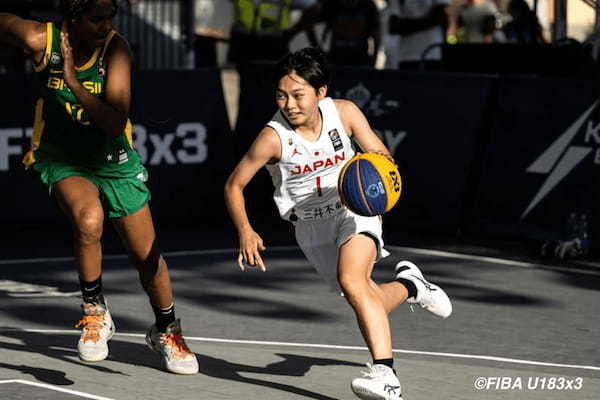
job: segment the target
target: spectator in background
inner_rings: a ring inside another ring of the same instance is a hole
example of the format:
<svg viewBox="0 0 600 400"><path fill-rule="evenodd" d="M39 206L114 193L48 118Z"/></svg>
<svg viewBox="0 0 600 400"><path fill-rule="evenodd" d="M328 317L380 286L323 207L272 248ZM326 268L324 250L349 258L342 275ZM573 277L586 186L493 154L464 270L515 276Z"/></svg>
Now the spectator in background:
<svg viewBox="0 0 600 400"><path fill-rule="evenodd" d="M321 0L321 6L318 20L324 21L326 25L323 37L324 41L327 35L331 35L328 55L330 63L335 65L374 66L376 57L381 43L381 33L379 12L373 0Z"/></svg>
<svg viewBox="0 0 600 400"><path fill-rule="evenodd" d="M218 43L228 41L230 33L232 9L232 3L221 0L195 0L194 43L194 60L196 68L209 67L216 67L218 64Z"/></svg>
<svg viewBox="0 0 600 400"><path fill-rule="evenodd" d="M234 18L231 31L228 59L241 71L248 64L254 62L275 62L284 56L289 50L289 39L300 30L290 26L290 10L295 9L303 9L303 15L298 23L299 26L306 26L304 23L306 16L318 9L318 0L231 0L233 4ZM313 45L316 40L313 34L309 33L309 39Z"/></svg>
<svg viewBox="0 0 600 400"><path fill-rule="evenodd" d="M462 27L464 31L462 41L466 43L490 43L503 40L496 35L498 27L499 15L499 11L496 5L492 1L484 0L468 0L466 5L460 13L458 19L458 25Z"/></svg>
<svg viewBox="0 0 600 400"><path fill-rule="evenodd" d="M432 45L445 43L448 20L447 9L449 0L389 0L398 2L398 15L391 14L388 21L388 30L391 35L399 35L399 42L397 58L399 62L397 67L401 69L417 69L425 65L428 69L439 69L441 62L441 48L435 48L428 51L421 65L423 53Z"/></svg>
<svg viewBox="0 0 600 400"><path fill-rule="evenodd" d="M510 0L507 10L512 19L503 26L503 31L507 42L526 44L532 44L545 43L542 32L542 29L536 14L529 7L525 0Z"/></svg>
<svg viewBox="0 0 600 400"><path fill-rule="evenodd" d="M382 45L382 52L384 56L383 65L383 69L396 69L398 66L399 58L399 44L398 35L394 34L390 34L388 22L391 15L398 15L399 13L397 0L381 0L380 4L382 4L380 15L381 19Z"/></svg>

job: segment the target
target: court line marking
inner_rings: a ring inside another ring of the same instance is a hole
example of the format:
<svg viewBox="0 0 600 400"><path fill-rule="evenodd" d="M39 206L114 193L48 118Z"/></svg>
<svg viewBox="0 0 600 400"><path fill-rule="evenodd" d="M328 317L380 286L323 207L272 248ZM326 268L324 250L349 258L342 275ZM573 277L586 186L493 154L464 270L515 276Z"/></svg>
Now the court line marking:
<svg viewBox="0 0 600 400"><path fill-rule="evenodd" d="M552 363L520 359L492 356L467 354L423 351L398 349L392 349L393 353L421 355L440 357L454 358L473 359L506 363L520 364L541 366L600 371L600 367L585 365ZM353 346L303 343L267 341L228 339L201 337L185 336L185 340L192 341L236 344L244 344L270 346L297 347L361 351L368 351L368 348L364 346ZM5 332L16 332L55 334L71 334L80 335L80 330L62 330L40 329L22 329L15 328L11 329L0 329L0 333ZM138 338L145 338L145 334L127 333L115 333L115 336L131 337Z"/></svg>
<svg viewBox="0 0 600 400"><path fill-rule="evenodd" d="M566 267L519 261L496 257L474 255L463 253L414 247L400 246L385 246L387 248L409 253L458 259L484 262L523 268L540 268L561 271L566 271L575 272L593 275L600 275L600 270L591 270L579 267L570 266ZM223 248L220 249L186 250L180 251L164 252L162 256L173 257L179 257L199 255L214 255L231 253L234 258L239 249L235 248ZM0 260L0 265L12 265L42 263L61 262L70 262L74 261L74 257L71 256L67 257L50 257ZM269 248L268 251L275 252L301 250L296 246L278 246ZM124 254L117 254L115 255L104 255L102 259L109 260L123 260L129 257ZM589 264L587 265L591 268L597 269L599 267Z"/></svg>
<svg viewBox="0 0 600 400"><path fill-rule="evenodd" d="M71 394L77 396L95 400L115 400L106 397L89 394L84 392L76 391L68 389L61 388L53 385L36 382L20 379L14 379L10 380L4 380L0 381L0 384L9 383L18 383L27 385L40 387L60 392Z"/></svg>

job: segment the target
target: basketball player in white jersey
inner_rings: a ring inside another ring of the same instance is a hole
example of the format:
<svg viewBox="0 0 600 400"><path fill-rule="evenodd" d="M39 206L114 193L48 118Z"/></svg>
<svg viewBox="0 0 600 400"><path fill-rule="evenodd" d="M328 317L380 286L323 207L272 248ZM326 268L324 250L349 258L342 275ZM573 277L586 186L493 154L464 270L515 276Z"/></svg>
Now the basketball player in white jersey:
<svg viewBox="0 0 600 400"><path fill-rule="evenodd" d="M265 247L261 238L252 228L245 209L244 188L262 166L266 166L272 177L275 188L274 198L282 218L294 224L297 241L306 257L331 285L340 289L357 316L359 327L373 358L368 372L352 381L352 390L361 399L402 400L400 383L393 368L392 344L388 314L406 300L410 303L417 303L435 315L445 318L453 312L450 300L441 288L426 281L417 266L407 260L397 263L395 280L384 284L377 284L371 278L374 262L387 255L383 247L381 218L356 215L341 204L337 189L338 176L343 166L354 154L351 137L364 152L376 152L392 158L387 148L372 130L360 109L350 101L326 97L329 80L329 72L323 55L318 49L306 48L285 56L275 68L277 113L263 129L230 176L225 187L225 197L229 212L238 232L240 243L239 265L242 270L248 265L266 270L260 253Z"/></svg>

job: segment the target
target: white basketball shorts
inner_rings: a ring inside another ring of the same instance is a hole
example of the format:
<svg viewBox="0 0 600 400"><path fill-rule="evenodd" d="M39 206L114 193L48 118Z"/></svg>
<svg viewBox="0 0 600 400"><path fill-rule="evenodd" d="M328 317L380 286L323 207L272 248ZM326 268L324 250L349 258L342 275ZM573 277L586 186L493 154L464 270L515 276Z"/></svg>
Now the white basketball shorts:
<svg viewBox="0 0 600 400"><path fill-rule="evenodd" d="M337 269L339 248L353 236L363 232L367 233L377 241L377 254L375 262L389 255L383 246L381 218L377 216L371 217L360 216L346 209L331 218L303 221L297 221L295 225L295 235L298 244L308 260L329 285L333 292L341 292L337 279Z"/></svg>

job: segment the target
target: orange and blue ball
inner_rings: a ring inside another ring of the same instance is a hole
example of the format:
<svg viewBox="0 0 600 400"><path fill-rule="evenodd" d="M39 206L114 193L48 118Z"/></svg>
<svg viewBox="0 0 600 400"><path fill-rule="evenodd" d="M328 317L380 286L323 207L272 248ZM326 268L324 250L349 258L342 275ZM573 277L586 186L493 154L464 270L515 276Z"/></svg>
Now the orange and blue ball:
<svg viewBox="0 0 600 400"><path fill-rule="evenodd" d="M400 174L395 164L382 155L374 153L360 153L351 158L344 166L339 176L338 189L342 203L346 205L350 210L359 215L368 216L382 215L392 209L399 199L402 187Z"/></svg>

